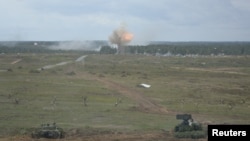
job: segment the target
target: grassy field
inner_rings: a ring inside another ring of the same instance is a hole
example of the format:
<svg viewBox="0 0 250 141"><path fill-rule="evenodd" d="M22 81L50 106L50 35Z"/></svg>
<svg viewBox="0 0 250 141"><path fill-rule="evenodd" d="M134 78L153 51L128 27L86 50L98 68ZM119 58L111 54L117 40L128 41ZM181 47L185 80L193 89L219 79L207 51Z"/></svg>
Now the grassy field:
<svg viewBox="0 0 250 141"><path fill-rule="evenodd" d="M250 124L250 62L249 56L233 56L213 57L209 56L195 57L167 57L151 56L129 55L88 55L84 61L74 62L82 54L68 54L4 54L0 55L0 135L2 136L28 133L31 129L37 127L43 123L50 123L55 122L66 130L79 129L94 129L115 130L124 132L145 131L172 131L177 124L181 122L174 117L179 113L188 113L192 114L194 119L205 124L209 123L212 124L224 123L229 124ZM47 65L51 65L67 61L71 62L65 65L43 70L38 70ZM137 87L142 83L151 84L150 88ZM84 106L84 97L87 98L86 102L87 106ZM116 106L117 99L122 101ZM155 105L155 107L150 107L150 105Z"/></svg>

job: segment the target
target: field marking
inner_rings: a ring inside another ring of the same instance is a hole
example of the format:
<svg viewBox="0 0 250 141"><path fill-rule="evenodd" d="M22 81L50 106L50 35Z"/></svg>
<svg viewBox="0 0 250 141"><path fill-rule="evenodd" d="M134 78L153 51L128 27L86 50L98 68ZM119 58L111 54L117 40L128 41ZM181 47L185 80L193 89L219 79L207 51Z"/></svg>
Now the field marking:
<svg viewBox="0 0 250 141"><path fill-rule="evenodd" d="M36 69L40 71L42 71L40 70L55 68L53 67L61 66L71 63L75 62L79 62L84 61L84 60L87 56L88 55L84 55L78 58L74 61L66 61L62 62L52 65L47 65L41 68Z"/></svg>
<svg viewBox="0 0 250 141"><path fill-rule="evenodd" d="M84 60L87 56L88 55L83 55L85 56L82 56L76 59L75 62L77 62L84 61Z"/></svg>
<svg viewBox="0 0 250 141"><path fill-rule="evenodd" d="M18 59L12 62L11 63L11 64L15 64L21 61L23 59Z"/></svg>
<svg viewBox="0 0 250 141"><path fill-rule="evenodd" d="M48 65L38 69L39 70L50 69L58 66L62 66L70 63L73 61L69 61L67 62L62 62L52 65Z"/></svg>

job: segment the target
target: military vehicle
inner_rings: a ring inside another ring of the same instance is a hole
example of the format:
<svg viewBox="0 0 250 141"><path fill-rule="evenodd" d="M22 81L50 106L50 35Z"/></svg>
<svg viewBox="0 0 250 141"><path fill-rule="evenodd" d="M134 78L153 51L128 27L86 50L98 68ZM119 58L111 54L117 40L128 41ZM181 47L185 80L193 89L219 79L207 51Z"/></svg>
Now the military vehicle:
<svg viewBox="0 0 250 141"><path fill-rule="evenodd" d="M175 130L175 136L179 138L204 138L205 136L205 132L204 132L201 124L197 122L194 121L191 114L177 114L176 117L176 119L180 120L184 120L181 123L176 126L175 127L174 132Z"/></svg>
<svg viewBox="0 0 250 141"><path fill-rule="evenodd" d="M51 123L53 124L41 124L41 126L40 127L35 129L32 133L32 135L31 133L32 138L46 138L55 139L62 138L64 137L64 133L63 129L56 126L56 123Z"/></svg>

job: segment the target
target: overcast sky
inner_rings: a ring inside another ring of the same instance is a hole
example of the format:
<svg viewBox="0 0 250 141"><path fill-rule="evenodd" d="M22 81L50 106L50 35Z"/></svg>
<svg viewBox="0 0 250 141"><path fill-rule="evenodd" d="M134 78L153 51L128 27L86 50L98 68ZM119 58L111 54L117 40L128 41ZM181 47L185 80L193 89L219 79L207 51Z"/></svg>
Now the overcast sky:
<svg viewBox="0 0 250 141"><path fill-rule="evenodd" d="M250 41L250 0L0 0L0 40L89 40L107 40L113 30L124 24L128 31L134 34L133 44L148 41L235 41Z"/></svg>

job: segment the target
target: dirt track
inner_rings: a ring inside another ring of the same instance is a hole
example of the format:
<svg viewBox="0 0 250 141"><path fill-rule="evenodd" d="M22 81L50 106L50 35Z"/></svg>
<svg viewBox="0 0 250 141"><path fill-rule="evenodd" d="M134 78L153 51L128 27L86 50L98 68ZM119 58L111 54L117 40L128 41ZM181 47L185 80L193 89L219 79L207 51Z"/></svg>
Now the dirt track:
<svg viewBox="0 0 250 141"><path fill-rule="evenodd" d="M142 111L147 112L161 114L167 114L168 112L168 110L160 105L154 102L145 96L141 93L132 88L130 88L128 87L115 82L107 79L105 78L95 78L100 82L101 82L105 85L110 89L116 90L117 91L127 97L133 100L139 105L138 109Z"/></svg>
<svg viewBox="0 0 250 141"><path fill-rule="evenodd" d="M104 77L98 77L94 76L90 78L98 81L102 83L107 87L112 90L115 90L134 101L139 105L138 109L145 112L148 112L160 114L164 114L168 113L167 109L163 107L149 99L141 93L132 88L130 88L126 86L120 84L112 80L110 80ZM79 58L75 61L84 61L84 59L88 56L83 56Z"/></svg>

